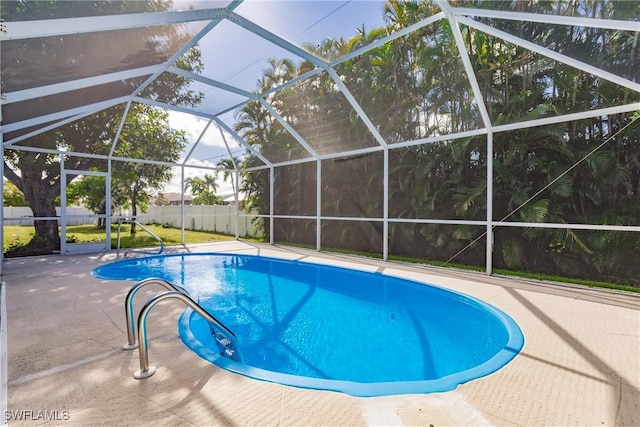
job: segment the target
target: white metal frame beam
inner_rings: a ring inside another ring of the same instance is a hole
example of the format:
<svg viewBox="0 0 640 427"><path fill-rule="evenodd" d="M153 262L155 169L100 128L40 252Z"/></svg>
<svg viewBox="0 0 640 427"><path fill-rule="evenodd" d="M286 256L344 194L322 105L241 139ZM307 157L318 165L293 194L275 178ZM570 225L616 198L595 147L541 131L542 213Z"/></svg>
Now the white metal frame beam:
<svg viewBox="0 0 640 427"><path fill-rule="evenodd" d="M266 108L269 112L296 140L310 155L314 159L318 159L319 155L313 147L312 148L300 134L282 117L280 115L268 102L261 98L260 100L261 105Z"/></svg>
<svg viewBox="0 0 640 427"><path fill-rule="evenodd" d="M640 109L640 103L633 103L622 106L611 107L607 108L540 119L524 122L519 122L510 124L500 125L493 128L493 133L507 132L514 130L548 125L603 116L633 112ZM450 141L477 136L486 135L488 131L484 128L480 128L476 130L444 135L439 135L431 137L391 144L388 146L389 150L446 141ZM344 157L355 156L380 151L385 148L377 146L352 151L328 154L319 156L319 160L325 160ZM312 158L306 158L275 163L272 165L277 167L311 162L316 160ZM252 168L249 170L258 170L268 167L266 166Z"/></svg>
<svg viewBox="0 0 640 427"><path fill-rule="evenodd" d="M263 162L267 167L272 166L272 162L264 157L255 147L248 143L242 138L232 129L225 123L217 117L214 119L220 128L224 129L226 131L231 135L242 145L249 151Z"/></svg>
<svg viewBox="0 0 640 427"><path fill-rule="evenodd" d="M333 68L328 68L327 72L348 102L355 111L366 126L369 131L374 137L378 143L380 145L384 147L388 145L375 127L368 116L343 82Z"/></svg>
<svg viewBox="0 0 640 427"><path fill-rule="evenodd" d="M13 40L92 33L98 32L123 30L160 25L177 24L199 21L206 21L225 18L229 12L225 9L201 9L197 10L160 12L113 15L39 20L37 25L33 25L33 21L3 22L6 32L1 35L1 40Z"/></svg>
<svg viewBox="0 0 640 427"><path fill-rule="evenodd" d="M2 126L3 135L7 133L52 122L57 122L50 125L29 133L7 141L3 141L3 145L8 145L16 143L44 132L72 122L98 112L115 106L119 104L127 103L130 99L129 95L124 97L116 98L110 100L58 112L26 120L5 125Z"/></svg>
<svg viewBox="0 0 640 427"><path fill-rule="evenodd" d="M173 66L169 66L166 71L170 72L179 76L193 80L214 87L239 95L247 98L247 102L251 100L257 100L259 96L254 93L227 84L192 72Z"/></svg>
<svg viewBox="0 0 640 427"><path fill-rule="evenodd" d="M241 16L233 12L226 15L225 18L247 30L285 50L313 64L317 67L324 69L328 68L328 63L295 44L290 42Z"/></svg>
<svg viewBox="0 0 640 427"><path fill-rule="evenodd" d="M481 31L517 45L564 64L601 78L632 90L636 92L640 92L640 83L636 83L624 78L583 62L528 41L511 34L476 21L465 16L457 15L457 20L461 23L477 30Z"/></svg>
<svg viewBox="0 0 640 427"><path fill-rule="evenodd" d="M447 17L443 12L438 12L438 13L406 27L389 35L374 41L356 50L338 58L330 63L330 66L334 67L339 64L363 54L373 49L377 48L398 38L403 37L419 29L432 24Z"/></svg>
<svg viewBox="0 0 640 427"><path fill-rule="evenodd" d="M4 104L9 104L47 96L56 95L62 93L110 83L144 76L151 75L162 69L162 65L153 65L124 71L104 74L97 76L80 79L28 89L6 93L2 102Z"/></svg>
<svg viewBox="0 0 640 427"><path fill-rule="evenodd" d="M534 22L567 26L575 26L627 31L640 32L640 23L637 21L629 21L606 19L589 18L572 16L519 12L488 10L490 9L477 9L458 7L452 7L453 14L464 15L471 17L481 17L528 22Z"/></svg>
<svg viewBox="0 0 640 427"><path fill-rule="evenodd" d="M476 77L470 57L465 45L459 23L457 17L453 12L449 3L445 0L436 0L436 2L443 12L447 15L457 47L460 56L469 82L471 86L482 120L486 130L486 136L487 140L486 145L487 149L486 158L486 234L485 257L485 271L487 275L492 274L492 264L493 240L492 236L493 206L493 135L492 122Z"/></svg>

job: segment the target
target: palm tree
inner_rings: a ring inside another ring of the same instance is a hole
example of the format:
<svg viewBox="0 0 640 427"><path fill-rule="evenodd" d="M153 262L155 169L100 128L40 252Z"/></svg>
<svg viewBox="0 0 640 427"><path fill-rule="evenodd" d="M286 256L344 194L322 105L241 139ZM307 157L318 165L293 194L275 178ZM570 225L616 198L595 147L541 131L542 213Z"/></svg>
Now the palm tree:
<svg viewBox="0 0 640 427"><path fill-rule="evenodd" d="M222 200L220 196L216 194L217 188L218 186L216 181L216 177L208 174L205 174L203 178L197 177L190 177L185 180L185 192L190 188L194 197L193 203L198 204L211 205L222 204Z"/></svg>
<svg viewBox="0 0 640 427"><path fill-rule="evenodd" d="M631 113L493 134L493 200L486 200L486 140L483 136L395 149L393 143L475 129L483 125L448 22L444 19L336 65L335 70L389 146L389 216L395 218L484 220L487 203L493 203L494 220L637 225L640 214L640 142L640 124L608 143L609 137L632 121ZM477 30L462 27L463 37L490 117L494 125L519 122L640 101L640 95ZM640 250L639 233L587 232L533 228L497 227L495 236L494 266L606 278L628 269L627 277L640 277L640 267L630 258ZM337 148L363 147L371 136L325 72L266 99L320 154ZM635 33L621 31L492 20L500 29L537 44L551 47L631 80L640 78ZM322 215L377 217L381 208L382 161L377 155L322 160ZM409 223L390 225L391 253L434 259L451 256L484 231L484 227ZM349 41L330 39L309 50L325 59L335 58L432 15L437 8L432 2L403 2L392 0L386 6L387 27L359 30ZM266 157L277 162L303 155L300 148L259 103L244 106L236 129ZM633 2L588 1L582 2L496 2L492 7L542 13L551 11L578 16L612 19L638 10ZM276 167L275 199L300 202L295 214L306 215L315 167ZM345 247L374 243L380 232L364 222L351 221L345 234L330 221L324 221L323 244L330 241ZM242 184L259 213L269 213L268 171L262 170L248 174ZM275 59L259 85L264 88L276 87L297 71ZM308 233L305 221L289 221L284 236L300 238ZM457 261L483 265L485 251L479 250L462 251ZM250 154L243 163L254 168L262 163ZM569 169L587 155L587 160L576 169ZM310 65L301 63L298 75Z"/></svg>
<svg viewBox="0 0 640 427"><path fill-rule="evenodd" d="M190 189L191 189L193 194L195 195L195 194L200 192L203 186L203 180L199 177L189 177L185 179L184 184L184 191L186 192Z"/></svg>
<svg viewBox="0 0 640 427"><path fill-rule="evenodd" d="M234 157L235 158L227 158L220 160L217 164L218 168L219 167L225 168L222 171L218 170L216 172L216 177L219 172L222 172L222 176L223 182L230 181L234 195L237 195L234 176L232 172L237 172L237 166L239 162L239 159Z"/></svg>

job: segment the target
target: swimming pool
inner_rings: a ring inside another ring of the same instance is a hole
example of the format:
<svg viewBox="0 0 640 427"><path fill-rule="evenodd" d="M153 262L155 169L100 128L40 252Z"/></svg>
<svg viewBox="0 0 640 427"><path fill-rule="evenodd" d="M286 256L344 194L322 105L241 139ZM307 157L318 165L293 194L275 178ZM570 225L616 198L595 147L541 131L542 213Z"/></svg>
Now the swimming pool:
<svg viewBox="0 0 640 427"><path fill-rule="evenodd" d="M184 343L201 357L225 369L255 378L301 387L332 390L359 396L438 392L455 389L459 384L490 374L511 361L523 347L524 339L519 326L504 312L475 298L435 286L386 275L310 263L247 255L207 253L156 256L118 261L95 269L93 277L114 280L142 280L149 277L159 277L186 289L194 300L235 333L242 363L222 355L206 321L188 308L180 318L179 333Z"/></svg>

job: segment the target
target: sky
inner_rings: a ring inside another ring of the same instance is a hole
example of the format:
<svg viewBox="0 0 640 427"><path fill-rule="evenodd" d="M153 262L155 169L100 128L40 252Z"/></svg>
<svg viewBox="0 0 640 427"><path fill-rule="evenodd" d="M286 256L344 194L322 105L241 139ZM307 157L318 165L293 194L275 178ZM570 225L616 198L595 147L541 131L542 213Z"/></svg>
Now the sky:
<svg viewBox="0 0 640 427"><path fill-rule="evenodd" d="M186 164L196 166L215 167L220 160L228 157L228 152L218 127L212 124L203 136L197 149L193 153L196 157L189 160ZM175 129L182 130L186 132L189 143L186 151L190 150L194 143L201 135L207 123L205 119L185 113L175 112L170 112L169 117L170 126ZM181 167L175 167L173 171L173 177L169 183L165 186L164 192L181 192ZM222 181L222 174L218 174L218 189L217 193L222 195L233 194L231 183ZM190 177L203 176L207 173L211 175L216 173L213 171L209 171L198 168L185 168L185 179ZM226 137L232 148L237 148L237 144L229 134ZM206 152L205 157L201 153ZM183 156L180 161L185 160Z"/></svg>

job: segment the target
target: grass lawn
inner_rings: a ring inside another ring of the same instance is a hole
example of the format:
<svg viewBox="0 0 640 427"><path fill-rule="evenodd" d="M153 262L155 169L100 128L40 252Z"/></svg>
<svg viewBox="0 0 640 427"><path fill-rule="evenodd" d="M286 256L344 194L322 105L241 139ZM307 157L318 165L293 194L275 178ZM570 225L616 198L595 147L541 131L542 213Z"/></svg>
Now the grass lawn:
<svg viewBox="0 0 640 427"><path fill-rule="evenodd" d="M67 226L67 242L77 243L88 242L104 241L105 235L104 229L91 225ZM34 234L34 226L3 226L5 250L24 245L30 241ZM120 247L125 248L154 246L159 245L156 239L138 227L135 237L130 235L130 224L121 226L121 236ZM185 230L185 244L203 243L226 240L233 240L235 236L199 231ZM165 228L161 225L145 225L145 227L162 239L165 245L181 244L181 230L174 228ZM111 248L117 248L117 225L111 225Z"/></svg>

